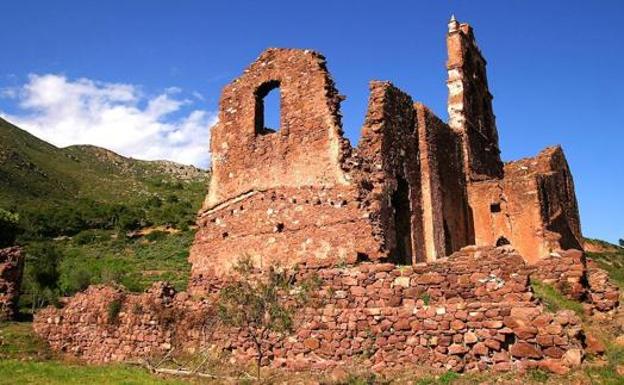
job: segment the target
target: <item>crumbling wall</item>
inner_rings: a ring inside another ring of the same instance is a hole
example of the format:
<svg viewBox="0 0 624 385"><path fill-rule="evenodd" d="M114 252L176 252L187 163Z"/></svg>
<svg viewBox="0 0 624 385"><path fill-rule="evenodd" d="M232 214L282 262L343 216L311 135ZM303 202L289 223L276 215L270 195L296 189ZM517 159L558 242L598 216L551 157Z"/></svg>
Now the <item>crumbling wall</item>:
<svg viewBox="0 0 624 385"><path fill-rule="evenodd" d="M211 208L215 205L249 192L279 187L328 186L345 184L345 177L339 163L349 142L342 138L340 123L339 104L341 99L327 70L324 57L314 51L291 49L268 49L237 78L223 89L220 102L219 122L211 130L212 177L205 208ZM276 133L264 127L263 110L263 97L274 88L279 88L281 93L280 128Z"/></svg>
<svg viewBox="0 0 624 385"><path fill-rule="evenodd" d="M571 248L581 249L581 238L578 210L571 176L560 146L544 149L538 156L507 163L505 167L505 177L501 180L494 180L474 182L469 185L469 199L473 212L475 227L475 240L478 245L499 245L503 243L511 243L529 262L533 263L555 250Z"/></svg>
<svg viewBox="0 0 624 385"><path fill-rule="evenodd" d="M422 188L423 226L427 260L433 260L450 254L467 245L474 243L473 220L468 202L466 181L463 171L463 158L461 137L438 118L424 105L417 103L414 107L417 115L418 137L418 145L420 153Z"/></svg>
<svg viewBox="0 0 624 385"><path fill-rule="evenodd" d="M410 264L416 261L426 261L422 225L421 175L416 121L412 98L388 82L373 81L370 85L369 103L360 141L356 150L358 156L365 166L365 173L359 171L352 173L354 179L362 186L362 178L370 187L367 196L379 225L379 232L383 241L383 247L393 262L401 264Z"/></svg>
<svg viewBox="0 0 624 385"><path fill-rule="evenodd" d="M320 279L320 286L313 296L320 307L310 307L297 313L295 333L286 339L274 340L271 349L274 365L300 369L313 367L321 369L354 361L367 364L378 370L389 367L423 364L460 371L485 369L508 370L515 368L540 367L560 372L580 363L583 353L583 342L580 321L572 312L547 313L533 297L523 259L509 248L481 248L471 247L435 263L400 268L388 263L366 263L344 268L322 268L301 266L299 278L315 273ZM147 293L139 295L103 287L93 287L71 299L63 309L47 308L37 314L34 321L35 331L48 340L55 350L62 350L92 362L117 361L164 354L172 348L195 349L215 344L234 353L234 357L248 361L253 354L252 343L244 334L232 329L216 329L211 322L210 301L180 293L174 294L167 285L156 285ZM111 314L111 304L119 300L118 313Z"/></svg>
<svg viewBox="0 0 624 385"><path fill-rule="evenodd" d="M24 265L24 257L21 249L18 246L0 249L0 321L13 320L17 313L17 305L19 297Z"/></svg>
<svg viewBox="0 0 624 385"><path fill-rule="evenodd" d="M263 267L275 263L285 266L291 266L300 262L327 266L337 263L355 263L358 257L374 260L384 257L379 241L372 235L375 231L372 220L371 208L366 206L357 190L345 186L328 189L323 187L284 188L250 192L240 199L231 201L200 214L198 221L199 228L188 259L192 265L192 277L222 275L242 257L250 257L256 266Z"/></svg>
<svg viewBox="0 0 624 385"><path fill-rule="evenodd" d="M447 64L449 93L448 100L449 126L463 137L464 160L465 172L468 180L475 181L502 177L503 169L498 142L498 135L492 105L492 96L489 91L486 73L486 63L476 43L472 28L466 23L459 24L454 18L449 23L447 38L448 60Z"/></svg>

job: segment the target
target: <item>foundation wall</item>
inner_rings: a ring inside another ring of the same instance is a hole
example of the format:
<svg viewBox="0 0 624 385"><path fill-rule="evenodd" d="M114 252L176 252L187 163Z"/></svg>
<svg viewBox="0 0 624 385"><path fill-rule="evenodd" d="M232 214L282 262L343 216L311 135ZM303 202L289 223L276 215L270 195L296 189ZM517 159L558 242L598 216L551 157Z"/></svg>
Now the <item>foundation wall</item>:
<svg viewBox="0 0 624 385"><path fill-rule="evenodd" d="M521 257L507 248L476 248L472 247L435 263L402 268L386 263L366 263L346 268L323 268L305 267L300 270L300 278L314 272L320 279L321 285L313 295L318 305L298 312L295 332L286 339L274 339L270 347L273 365L301 369L313 367L320 369L352 362L364 363L376 370L391 367L425 364L459 371L492 368L502 370L524 367L541 367L556 371L564 371L580 362L583 354L582 332L579 319L571 312L548 313L534 298L528 285L530 272ZM148 293L137 295L106 287L92 287L72 298L63 309L47 308L36 315L33 328L54 347L92 362L118 361L142 357L163 355L171 349L194 350L215 344L246 361L253 355L252 342L237 330L217 328L211 321L211 301L191 297L185 293L173 293L169 287L161 284L153 287ZM112 301L120 301L120 311L112 319L109 308Z"/></svg>

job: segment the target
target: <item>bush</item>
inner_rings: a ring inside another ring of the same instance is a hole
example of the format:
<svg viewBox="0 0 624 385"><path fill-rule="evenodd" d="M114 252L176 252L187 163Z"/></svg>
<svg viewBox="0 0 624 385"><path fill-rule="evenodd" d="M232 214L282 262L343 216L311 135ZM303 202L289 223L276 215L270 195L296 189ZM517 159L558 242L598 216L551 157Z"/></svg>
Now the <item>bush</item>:
<svg viewBox="0 0 624 385"><path fill-rule="evenodd" d="M71 295L77 292L85 290L88 286L94 282L93 272L89 270L85 267L80 267L72 269L61 275L61 278L59 283L59 287L62 293L66 295Z"/></svg>
<svg viewBox="0 0 624 385"><path fill-rule="evenodd" d="M23 301L31 300L29 304L33 309L57 302L59 294L59 266L62 256L57 246L51 242L39 242L30 244L26 249L26 256L25 271L22 285Z"/></svg>
<svg viewBox="0 0 624 385"><path fill-rule="evenodd" d="M168 233L163 231L157 230L156 230L149 233L145 236L146 239L150 241L156 241L161 240L167 237Z"/></svg>
<svg viewBox="0 0 624 385"><path fill-rule="evenodd" d="M74 242L79 245L83 245L95 243L101 241L105 239L110 238L109 234L102 230L92 229L90 230L86 230L82 231L73 237Z"/></svg>
<svg viewBox="0 0 624 385"><path fill-rule="evenodd" d="M20 231L19 222L19 216L15 214L0 208L0 248L10 246L14 244L16 238Z"/></svg>
<svg viewBox="0 0 624 385"><path fill-rule="evenodd" d="M110 323L117 323L119 314L121 312L122 304L122 299L118 298L110 302L107 309L108 321Z"/></svg>
<svg viewBox="0 0 624 385"><path fill-rule="evenodd" d="M253 344L256 351L257 377L260 378L260 368L271 337L282 337L293 330L293 317L296 310L304 305L309 298L308 291L314 289L313 282L307 282L295 283L292 276L279 266L273 266L262 272L255 271L250 258L239 260L234 270L238 275L237 279L231 282L222 288L219 294L218 315L223 323L244 330Z"/></svg>

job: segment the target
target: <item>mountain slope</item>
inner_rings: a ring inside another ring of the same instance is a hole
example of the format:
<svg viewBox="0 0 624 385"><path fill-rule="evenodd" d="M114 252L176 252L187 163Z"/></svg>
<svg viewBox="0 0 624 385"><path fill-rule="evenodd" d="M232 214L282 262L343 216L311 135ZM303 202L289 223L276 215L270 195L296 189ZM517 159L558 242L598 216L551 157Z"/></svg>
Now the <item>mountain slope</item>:
<svg viewBox="0 0 624 385"><path fill-rule="evenodd" d="M36 137L0 118L0 209L18 213L24 239L73 235L88 229L131 230L153 225L175 226L182 229L194 223L195 215L205 194L210 172L190 166L185 166L168 161L145 161L124 157L106 149L88 145L80 145L58 148Z"/></svg>
<svg viewBox="0 0 624 385"><path fill-rule="evenodd" d="M205 192L204 186L209 173L191 166L184 166L166 161L144 161L123 157L111 151L93 146L72 146L65 148L58 148L38 138L0 118L0 207L18 208L24 204L33 204L39 201L63 203L69 199L86 198L96 201L127 200L134 201L155 194L161 194L169 192L171 186L179 187L181 183L189 188L185 194L187 198L196 198L196 194Z"/></svg>

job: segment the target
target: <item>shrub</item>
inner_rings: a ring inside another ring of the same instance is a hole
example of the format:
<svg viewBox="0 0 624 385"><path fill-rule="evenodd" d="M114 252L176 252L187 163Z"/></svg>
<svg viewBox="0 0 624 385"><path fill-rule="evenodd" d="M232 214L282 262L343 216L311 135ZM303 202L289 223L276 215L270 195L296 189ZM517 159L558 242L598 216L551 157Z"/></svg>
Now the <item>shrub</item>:
<svg viewBox="0 0 624 385"><path fill-rule="evenodd" d="M107 309L108 321L110 323L117 323L119 314L121 311L122 306L122 302L123 302L121 298L116 298L110 302Z"/></svg>
<svg viewBox="0 0 624 385"><path fill-rule="evenodd" d="M58 283L60 274L59 271L59 266L62 256L57 246L51 242L38 242L30 244L26 248L26 256L25 271L22 285L22 289L24 301L30 299L30 305L33 309L49 304L54 304L57 302L59 291Z"/></svg>
<svg viewBox="0 0 624 385"><path fill-rule="evenodd" d="M19 216L15 214L0 208L0 247L5 247L10 246L14 243L16 238L20 231L19 222Z"/></svg>
<svg viewBox="0 0 624 385"><path fill-rule="evenodd" d="M541 383L545 383L547 382L549 378L549 374L543 370L539 369L531 369L527 371L527 376L534 382Z"/></svg>
<svg viewBox="0 0 624 385"><path fill-rule="evenodd" d="M161 240L167 237L168 233L163 231L157 230L156 230L149 233L145 236L146 239L150 241L156 241Z"/></svg>
<svg viewBox="0 0 624 385"><path fill-rule="evenodd" d="M270 343L270 336L283 337L293 329L293 314L295 310L303 306L309 297L307 292L313 288L311 283L302 284L294 282L293 276L278 266L273 266L262 272L255 271L249 257L239 261L235 267L235 271L240 276L221 289L219 297L218 316L224 324L244 330L254 345L256 352L257 376L260 377L260 367L265 356L267 347Z"/></svg>
<svg viewBox="0 0 624 385"><path fill-rule="evenodd" d="M79 245L83 245L95 243L103 240L109 238L109 234L102 230L93 229L87 230L82 231L73 237L74 242Z"/></svg>
<svg viewBox="0 0 624 385"><path fill-rule="evenodd" d="M93 273L84 267L80 267L69 270L66 274L62 274L59 284L59 287L62 293L66 295L70 295L75 293L81 291L85 290L90 284L94 282Z"/></svg>

